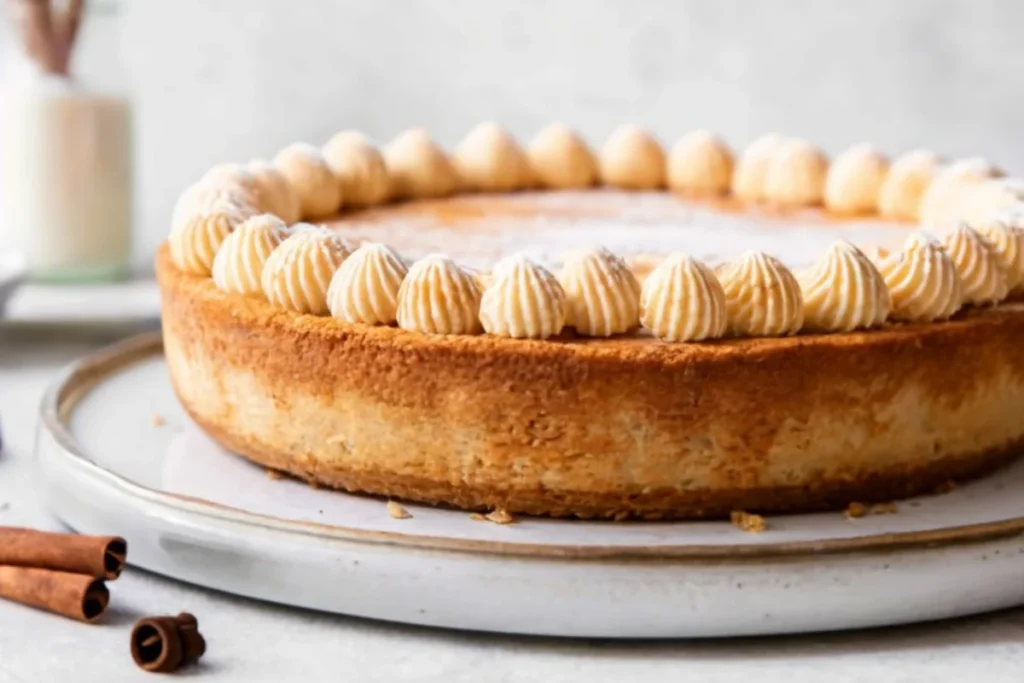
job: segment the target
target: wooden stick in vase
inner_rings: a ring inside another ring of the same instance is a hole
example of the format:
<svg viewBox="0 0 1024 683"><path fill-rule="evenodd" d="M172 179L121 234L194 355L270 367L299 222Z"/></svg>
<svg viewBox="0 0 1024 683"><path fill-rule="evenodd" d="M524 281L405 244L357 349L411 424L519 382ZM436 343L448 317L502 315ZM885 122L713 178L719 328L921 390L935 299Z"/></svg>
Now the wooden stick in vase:
<svg viewBox="0 0 1024 683"><path fill-rule="evenodd" d="M15 25L28 55L47 73L57 73L56 57L54 47L51 7L49 0L8 0Z"/></svg>
<svg viewBox="0 0 1024 683"><path fill-rule="evenodd" d="M56 54L55 63L59 73L65 75L69 74L71 56L78 33L85 6L85 0L68 0L66 8L56 19L54 23L54 45Z"/></svg>

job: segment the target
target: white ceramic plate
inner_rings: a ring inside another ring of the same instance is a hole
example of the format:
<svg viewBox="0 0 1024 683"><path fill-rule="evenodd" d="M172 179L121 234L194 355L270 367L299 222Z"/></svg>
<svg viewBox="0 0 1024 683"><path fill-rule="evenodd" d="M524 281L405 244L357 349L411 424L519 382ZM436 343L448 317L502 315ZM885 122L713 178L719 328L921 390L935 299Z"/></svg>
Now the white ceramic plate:
<svg viewBox="0 0 1024 683"><path fill-rule="evenodd" d="M509 526L476 521L464 512L407 505L412 519L391 519L382 500L315 489L295 481L268 477L265 471L223 450L191 423L172 395L156 336L138 338L76 364L62 375L45 401L38 448L41 482L51 509L70 526L85 532L123 534L130 543L130 563L193 583L291 605L411 623L514 633L601 637L726 636L840 629L929 620L1024 603L1024 462L945 495L902 502L897 513L850 520L837 513L770 518L766 533L747 534L724 522L620 523L523 519Z"/></svg>
<svg viewBox="0 0 1024 683"><path fill-rule="evenodd" d="M23 285L9 303L3 325L10 328L51 330L58 328L109 330L133 329L133 333L157 327L159 323L159 290L154 280L146 278L107 283L61 284L39 284L31 282Z"/></svg>

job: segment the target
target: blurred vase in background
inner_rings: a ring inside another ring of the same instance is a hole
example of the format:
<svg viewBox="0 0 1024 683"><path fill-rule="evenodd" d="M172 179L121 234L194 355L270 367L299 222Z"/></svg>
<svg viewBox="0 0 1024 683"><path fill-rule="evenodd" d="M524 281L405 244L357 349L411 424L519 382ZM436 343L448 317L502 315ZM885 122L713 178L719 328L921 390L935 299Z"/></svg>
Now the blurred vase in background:
<svg viewBox="0 0 1024 683"><path fill-rule="evenodd" d="M74 1L7 0L5 10L8 35L0 73L0 250L11 249L24 253L32 279L65 282L109 280L124 275L128 270L132 223L132 107L120 62L117 7L108 1L85 4Z"/></svg>

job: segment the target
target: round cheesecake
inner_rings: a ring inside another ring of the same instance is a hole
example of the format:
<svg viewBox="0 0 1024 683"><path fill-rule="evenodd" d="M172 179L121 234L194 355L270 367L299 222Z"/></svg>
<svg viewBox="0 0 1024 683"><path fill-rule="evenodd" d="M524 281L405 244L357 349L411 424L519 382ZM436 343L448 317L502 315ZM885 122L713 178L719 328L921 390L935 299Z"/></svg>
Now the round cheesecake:
<svg viewBox="0 0 1024 683"><path fill-rule="evenodd" d="M1024 306L1005 296L999 305L965 305L949 319L907 322L889 319L866 330L781 336L726 336L671 344L636 324L628 331L603 337L582 336L568 323L554 337L525 339L492 334L430 334L389 324L366 324L288 309L272 297L227 291L210 274L190 272L171 244L161 248L155 265L162 294L165 355L175 391L194 421L225 447L263 466L340 490L465 509L557 516L660 519L728 516L732 511L785 512L820 510L908 497L988 472L1012 459L1024 442ZM896 251L917 225L869 214L843 218L819 207L759 206L730 197L695 199L661 191L595 188L419 198L351 210L319 222L352 243L388 243L410 264L436 251L448 254L486 285L492 265L511 253L524 253L540 268L559 269L566 251L602 246L623 257L641 282L668 253L684 252L718 270L750 250L766 250L795 272L810 266L837 240Z"/></svg>

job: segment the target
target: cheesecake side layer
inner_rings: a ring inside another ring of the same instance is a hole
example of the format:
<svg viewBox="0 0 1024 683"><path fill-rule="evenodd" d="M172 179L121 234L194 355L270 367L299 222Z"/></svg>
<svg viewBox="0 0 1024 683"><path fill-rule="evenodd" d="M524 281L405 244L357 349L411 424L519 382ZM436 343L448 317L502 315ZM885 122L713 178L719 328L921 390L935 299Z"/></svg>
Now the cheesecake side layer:
<svg viewBox="0 0 1024 683"><path fill-rule="evenodd" d="M261 301L223 293L208 279L183 274L172 265L165 245L158 257L166 356L175 391L193 418L220 443L260 464L336 488L471 509L504 508L514 512L563 516L668 518L722 516L733 510L804 511L896 498L926 492L948 480L973 477L1011 460L1024 438L1024 305L1008 304L945 323L895 326L865 333L672 345L646 338L533 342L480 336L438 338L385 327L346 326L333 319L293 315Z"/></svg>

